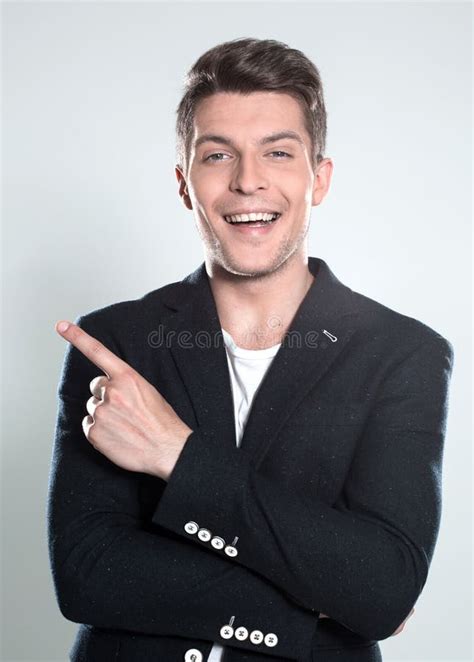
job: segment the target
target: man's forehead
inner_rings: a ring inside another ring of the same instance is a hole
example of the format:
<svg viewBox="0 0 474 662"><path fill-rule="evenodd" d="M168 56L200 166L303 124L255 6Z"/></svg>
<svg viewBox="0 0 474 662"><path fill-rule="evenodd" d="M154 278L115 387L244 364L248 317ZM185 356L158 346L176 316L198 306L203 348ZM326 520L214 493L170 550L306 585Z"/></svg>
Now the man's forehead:
<svg viewBox="0 0 474 662"><path fill-rule="evenodd" d="M192 143L195 148L206 142L213 142L234 146L238 139L239 134L246 140L250 138L250 142L256 145L264 145L280 140L292 140L304 147L309 138L304 121L304 117L300 104L292 96L285 93L273 91L259 91L246 94L231 92L219 92L202 99L196 109Z"/></svg>
<svg viewBox="0 0 474 662"><path fill-rule="evenodd" d="M290 129L277 130L258 138L254 138L251 142L257 145L264 145L279 141L286 140L294 141L304 147L305 145L303 136L297 131ZM228 134L210 132L206 132L199 135L195 135L194 140L194 147L197 149L201 144L209 142L228 145L234 147L235 143L234 139Z"/></svg>

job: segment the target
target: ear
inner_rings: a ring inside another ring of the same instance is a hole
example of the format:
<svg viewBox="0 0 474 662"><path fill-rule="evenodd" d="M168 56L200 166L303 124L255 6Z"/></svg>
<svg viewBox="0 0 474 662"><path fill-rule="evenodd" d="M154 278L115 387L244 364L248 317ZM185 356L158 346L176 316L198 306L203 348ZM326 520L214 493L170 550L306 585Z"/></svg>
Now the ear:
<svg viewBox="0 0 474 662"><path fill-rule="evenodd" d="M325 158L316 166L312 198L312 206L316 206L320 204L328 192L329 191L333 170L333 161L329 158Z"/></svg>
<svg viewBox="0 0 474 662"><path fill-rule="evenodd" d="M187 209L191 210L193 209L186 182L184 175L179 165L175 165L175 174L177 179L179 183L179 195L182 199L184 204Z"/></svg>

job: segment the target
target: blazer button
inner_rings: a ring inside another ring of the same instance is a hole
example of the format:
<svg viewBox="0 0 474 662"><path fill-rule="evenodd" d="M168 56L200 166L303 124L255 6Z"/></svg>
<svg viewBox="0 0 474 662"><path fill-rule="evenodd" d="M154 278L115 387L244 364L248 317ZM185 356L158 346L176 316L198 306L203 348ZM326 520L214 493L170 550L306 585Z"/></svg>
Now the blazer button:
<svg viewBox="0 0 474 662"><path fill-rule="evenodd" d="M235 630L235 638L240 641L244 641L248 636L248 631L245 627L241 626Z"/></svg>
<svg viewBox="0 0 474 662"><path fill-rule="evenodd" d="M211 544L214 548L219 550L224 548L223 547L225 546L225 542L223 538L216 536L211 539Z"/></svg>
<svg viewBox="0 0 474 662"><path fill-rule="evenodd" d="M234 633L234 629L229 625L226 625L221 628L220 632L220 636L225 639L231 639Z"/></svg>
<svg viewBox="0 0 474 662"><path fill-rule="evenodd" d="M199 539L204 542L208 542L211 538L212 537L211 533L208 529L202 528L198 531L198 535L197 533Z"/></svg>
<svg viewBox="0 0 474 662"><path fill-rule="evenodd" d="M269 647L273 647L277 645L278 641L278 637L274 634L273 633L269 633L265 636L264 641L264 643Z"/></svg>
<svg viewBox="0 0 474 662"><path fill-rule="evenodd" d="M258 645L259 644L263 641L264 637L262 632L257 630L255 630L251 632L250 637L250 641L254 644Z"/></svg>
<svg viewBox="0 0 474 662"><path fill-rule="evenodd" d="M184 526L184 528L187 533L192 535L196 533L199 529L199 527L197 523L192 521L188 521Z"/></svg>
<svg viewBox="0 0 474 662"><path fill-rule="evenodd" d="M224 549L224 551L228 556L233 557L237 556L238 552L236 548L230 545L227 545Z"/></svg>
<svg viewBox="0 0 474 662"><path fill-rule="evenodd" d="M203 656L201 652L197 649L188 649L185 654L184 658L185 662L202 662L203 658Z"/></svg>

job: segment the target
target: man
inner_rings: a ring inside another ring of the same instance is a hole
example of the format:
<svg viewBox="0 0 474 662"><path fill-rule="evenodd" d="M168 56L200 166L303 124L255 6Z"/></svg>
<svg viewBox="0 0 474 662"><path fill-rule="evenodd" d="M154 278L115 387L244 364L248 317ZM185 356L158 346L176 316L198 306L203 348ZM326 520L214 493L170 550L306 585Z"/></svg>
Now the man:
<svg viewBox="0 0 474 662"><path fill-rule="evenodd" d="M80 624L70 660L242 661L247 660L381 661L378 641L401 631L425 583L439 528L441 463L446 423L448 385L453 363L452 345L436 331L342 285L322 258L308 257L307 240L312 206L319 206L329 189L334 164L324 156L326 117L319 71L302 53L273 40L241 39L218 45L199 58L190 73L177 119L179 195L193 215L205 250L205 262L181 282L169 284L137 300L118 303L80 317L76 324L58 323L57 330L69 343L58 392L60 398L49 497L49 535L52 570L60 608L65 617Z"/></svg>

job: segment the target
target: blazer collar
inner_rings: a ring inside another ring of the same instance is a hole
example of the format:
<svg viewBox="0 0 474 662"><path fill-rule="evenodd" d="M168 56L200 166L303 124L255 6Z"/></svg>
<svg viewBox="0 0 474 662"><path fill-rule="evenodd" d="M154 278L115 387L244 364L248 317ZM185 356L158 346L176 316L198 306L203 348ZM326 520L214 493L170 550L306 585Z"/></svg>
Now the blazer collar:
<svg viewBox="0 0 474 662"><path fill-rule="evenodd" d="M289 329L255 396L240 445L242 452L251 454L256 464L260 461L277 435L279 430L299 403L323 376L348 342L356 328L356 308L354 292L337 278L323 259L309 256L308 266L315 279L297 310ZM181 281L169 287L163 300L171 312L166 322L168 346L188 393L196 423L213 429L218 443L236 445L232 388L221 327L204 261L196 270Z"/></svg>

